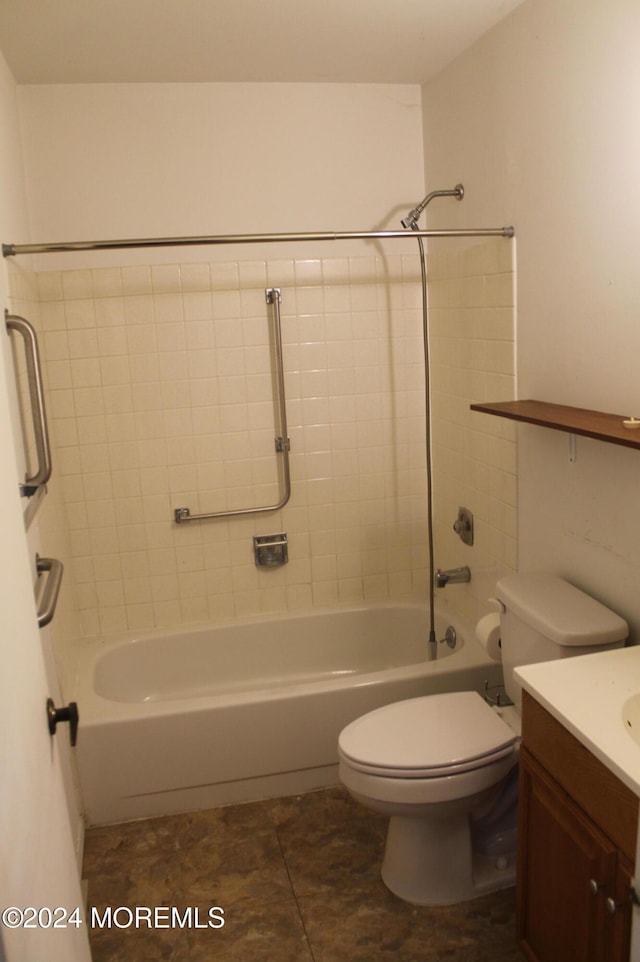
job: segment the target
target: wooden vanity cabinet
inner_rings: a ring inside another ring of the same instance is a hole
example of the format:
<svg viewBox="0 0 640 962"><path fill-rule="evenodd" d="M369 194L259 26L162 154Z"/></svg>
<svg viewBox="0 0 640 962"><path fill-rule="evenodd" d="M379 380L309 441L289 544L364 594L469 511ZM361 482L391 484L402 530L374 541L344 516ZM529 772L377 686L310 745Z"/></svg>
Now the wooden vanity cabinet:
<svg viewBox="0 0 640 962"><path fill-rule="evenodd" d="M523 695L523 738L520 759L520 793L517 926L519 943L527 959L537 962L629 962L631 917L631 890L638 818L638 798L530 695Z"/></svg>

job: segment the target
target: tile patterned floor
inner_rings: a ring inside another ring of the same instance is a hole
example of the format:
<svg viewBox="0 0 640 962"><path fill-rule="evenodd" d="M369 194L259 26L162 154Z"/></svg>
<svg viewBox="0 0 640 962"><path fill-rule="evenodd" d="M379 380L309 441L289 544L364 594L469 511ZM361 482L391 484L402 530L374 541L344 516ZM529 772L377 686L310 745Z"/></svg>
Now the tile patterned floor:
<svg viewBox="0 0 640 962"><path fill-rule="evenodd" d="M507 890L458 906L434 909L411 906L394 897L383 885L379 873L387 822L356 805L340 787L308 794L94 829L87 832L84 871L89 884L89 903L103 913L106 906L156 906L199 907L199 923L204 924L211 906L223 907L225 922L223 928L93 929L92 938L93 962L391 962L523 962L514 938L514 890Z"/></svg>

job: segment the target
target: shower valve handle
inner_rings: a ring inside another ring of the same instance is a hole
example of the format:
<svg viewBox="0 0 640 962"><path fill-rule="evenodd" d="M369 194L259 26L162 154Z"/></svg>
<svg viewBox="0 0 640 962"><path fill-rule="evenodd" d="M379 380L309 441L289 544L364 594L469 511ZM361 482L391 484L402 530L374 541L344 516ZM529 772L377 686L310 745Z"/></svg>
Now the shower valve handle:
<svg viewBox="0 0 640 962"><path fill-rule="evenodd" d="M473 515L471 511L464 507L459 507L458 514L456 520L453 525L453 529L464 543L471 546L474 542L474 534Z"/></svg>
<svg viewBox="0 0 640 962"><path fill-rule="evenodd" d="M69 722L70 728L70 742L72 747L76 746L79 720L79 714L76 702L70 702L66 707L60 708L56 708L52 699L48 697L46 705L48 725L50 735L55 735L58 722Z"/></svg>

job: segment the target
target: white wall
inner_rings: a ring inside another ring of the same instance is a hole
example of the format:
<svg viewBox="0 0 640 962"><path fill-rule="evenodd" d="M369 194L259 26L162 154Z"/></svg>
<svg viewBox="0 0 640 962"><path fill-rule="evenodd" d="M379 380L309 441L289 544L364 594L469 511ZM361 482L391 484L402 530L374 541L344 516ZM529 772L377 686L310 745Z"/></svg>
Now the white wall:
<svg viewBox="0 0 640 962"><path fill-rule="evenodd" d="M420 92L418 85L294 84L96 84L21 87L20 94L33 236L40 240L75 240L176 235L369 229L390 217L398 228L399 213L422 197L423 181ZM68 257L54 260L50 255L42 269L68 269L76 264ZM222 258L260 256L252 246L221 253ZM109 261L104 254L97 264L124 263L119 253ZM334 256L334 248L323 246L320 256ZM291 256L279 246L276 256ZM164 257L176 260L175 249Z"/></svg>
<svg viewBox="0 0 640 962"><path fill-rule="evenodd" d="M45 725L45 694L52 691L51 678L46 677L41 645L42 637L37 628L30 566L33 555L27 549L18 490L18 472L10 401L12 374L8 338L3 334L0 361L0 492L3 506L2 545L0 552L0 698L3 710L0 762L5 788L0 806L0 897L4 905L75 905L82 901L58 758L64 747L63 740L52 742ZM0 237L28 231L15 82L0 54ZM58 938L44 930L31 933L6 929L0 933L0 956L4 959L89 959L87 932L68 930ZM8 305L8 277L5 263L0 263L0 304Z"/></svg>
<svg viewBox="0 0 640 962"><path fill-rule="evenodd" d="M640 60L637 55L637 38L640 34L640 6L631 0L529 0L423 89L426 179L430 186L462 180L466 189L465 200L446 215L461 225L514 223L517 232L518 348L519 395L627 415L639 413L640 302L637 257L640 246L640 132L634 109L640 98ZM519 568L544 568L562 574L617 609L639 629L640 525L637 509L639 453L579 438L577 462L569 463L567 436L532 426L519 427ZM440 226L442 212L434 206L430 226Z"/></svg>

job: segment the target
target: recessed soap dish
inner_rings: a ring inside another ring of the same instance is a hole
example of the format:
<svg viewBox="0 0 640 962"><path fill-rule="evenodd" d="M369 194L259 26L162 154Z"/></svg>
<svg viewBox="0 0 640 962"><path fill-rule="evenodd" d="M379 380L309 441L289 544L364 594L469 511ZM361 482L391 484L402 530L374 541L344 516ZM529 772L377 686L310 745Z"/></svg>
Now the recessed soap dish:
<svg viewBox="0 0 640 962"><path fill-rule="evenodd" d="M286 533L272 534L274 535L258 536L253 538L254 553L255 563L257 567L266 567L270 568L282 566L288 562L288 541Z"/></svg>

